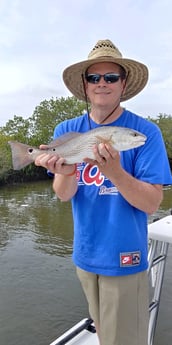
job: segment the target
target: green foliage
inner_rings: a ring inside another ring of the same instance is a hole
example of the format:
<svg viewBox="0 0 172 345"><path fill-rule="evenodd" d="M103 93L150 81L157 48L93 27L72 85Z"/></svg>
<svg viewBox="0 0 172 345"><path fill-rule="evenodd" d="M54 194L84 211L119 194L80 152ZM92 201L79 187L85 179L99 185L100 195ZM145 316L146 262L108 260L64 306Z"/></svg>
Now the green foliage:
<svg viewBox="0 0 172 345"><path fill-rule="evenodd" d="M0 183L1 185L1 180L5 181L9 171L11 168L11 152L10 147L8 144L8 140L9 138L2 133L0 129Z"/></svg>
<svg viewBox="0 0 172 345"><path fill-rule="evenodd" d="M156 119L149 118L149 120L150 120L158 125L161 130L164 140L166 146L167 152L169 158L172 159L172 116L170 115L160 113Z"/></svg>
<svg viewBox="0 0 172 345"><path fill-rule="evenodd" d="M13 120L9 120L4 127L1 128L1 132L2 134L13 138L13 140L17 140L22 142L27 140L28 137L29 139L30 123L29 119L24 119L20 116L17 116L15 114Z"/></svg>
<svg viewBox="0 0 172 345"><path fill-rule="evenodd" d="M49 101L45 100L41 102L39 106L36 107L32 116L29 120L30 126L31 141L29 142L35 145L40 145L41 142L45 144L53 140L52 138L55 126L61 122L67 119L73 118L82 113L85 107L85 103L78 100L74 97L62 98L58 99L51 98Z"/></svg>
<svg viewBox="0 0 172 345"><path fill-rule="evenodd" d="M38 146L41 144L46 144L52 141L53 134L55 126L62 121L68 119L73 118L83 113L85 106L85 102L81 102L74 97L63 98L63 97L59 99L57 98L51 98L49 101L47 100L42 101L35 109L32 116L27 119L15 115L13 119L8 121L5 126L0 128L0 180L4 178L4 174L7 176L11 170L12 166L11 159L11 152L8 143L9 140L14 140L34 146ZM22 170L24 176L33 176L40 174L40 169L35 169L34 163L32 164ZM13 172L13 176L16 176L16 172ZM46 175L44 171L44 179Z"/></svg>

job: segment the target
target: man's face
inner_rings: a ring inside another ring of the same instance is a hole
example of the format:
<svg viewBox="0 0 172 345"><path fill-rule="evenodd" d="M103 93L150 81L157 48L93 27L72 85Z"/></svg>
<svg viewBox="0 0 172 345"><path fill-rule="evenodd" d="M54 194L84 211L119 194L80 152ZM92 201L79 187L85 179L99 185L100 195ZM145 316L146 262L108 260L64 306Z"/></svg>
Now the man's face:
<svg viewBox="0 0 172 345"><path fill-rule="evenodd" d="M112 104L116 104L117 101L120 100L121 95L124 90L125 84L125 80L122 80L122 78L118 78L120 79L114 83L106 82L103 77L101 77L99 81L100 82L98 82L94 84L86 81L86 92L91 104L95 106L104 106ZM92 74L98 74L103 75L107 73L111 73L120 74L121 72L120 66L116 64L109 62L101 62L103 63L98 63L93 65L89 67L87 71L87 75Z"/></svg>

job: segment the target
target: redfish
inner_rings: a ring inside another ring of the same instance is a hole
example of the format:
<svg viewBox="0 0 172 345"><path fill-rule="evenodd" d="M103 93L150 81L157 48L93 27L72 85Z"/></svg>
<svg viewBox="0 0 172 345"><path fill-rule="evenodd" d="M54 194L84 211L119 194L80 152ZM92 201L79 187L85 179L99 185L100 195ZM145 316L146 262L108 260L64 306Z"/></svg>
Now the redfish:
<svg viewBox="0 0 172 345"><path fill-rule="evenodd" d="M13 168L15 170L19 170L23 168L33 162L34 162L37 157L44 152L49 154L56 155L65 159L65 164L82 163L85 158L95 159L93 151L93 146L102 143L106 143L110 144L118 151L124 151L144 145L147 138L144 134L129 128L124 127L112 126L103 126L91 130L87 132L83 133L74 132L70 132L57 138L57 139L48 144L45 150L34 147L15 141L8 141L11 147Z"/></svg>

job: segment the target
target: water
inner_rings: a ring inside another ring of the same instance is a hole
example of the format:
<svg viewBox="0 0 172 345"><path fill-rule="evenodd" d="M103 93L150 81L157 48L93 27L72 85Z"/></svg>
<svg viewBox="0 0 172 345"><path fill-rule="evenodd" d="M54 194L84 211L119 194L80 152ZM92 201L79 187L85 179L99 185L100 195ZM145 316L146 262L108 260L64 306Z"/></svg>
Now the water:
<svg viewBox="0 0 172 345"><path fill-rule="evenodd" d="M0 309L0 345L47 345L66 330L82 319L88 316L87 305L71 259L72 247L72 220L70 203L62 203L56 199L51 188L51 181L38 183L0 188ZM172 267L172 250L170 246L167 265L156 334L155 345L170 345L172 338L172 329L171 325L172 309L171 293L172 279L171 275ZM155 216L161 217L170 213L172 194L172 189L166 189L163 203L159 211Z"/></svg>

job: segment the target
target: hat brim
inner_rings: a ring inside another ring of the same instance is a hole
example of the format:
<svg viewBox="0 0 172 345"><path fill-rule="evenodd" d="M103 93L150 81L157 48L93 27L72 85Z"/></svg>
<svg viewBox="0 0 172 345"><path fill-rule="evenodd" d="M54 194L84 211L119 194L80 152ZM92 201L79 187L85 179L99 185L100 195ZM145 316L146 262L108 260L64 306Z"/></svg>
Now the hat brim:
<svg viewBox="0 0 172 345"><path fill-rule="evenodd" d="M141 91L145 86L148 80L148 71L147 67L143 64L134 60L122 58L104 57L99 57L99 58L87 60L71 65L64 70L63 75L63 79L65 84L72 94L80 100L85 101L85 96L83 84L82 76L89 67L94 64L101 62L112 62L121 65L125 70L127 74L127 80L126 84L125 91L121 98L121 101L125 101L133 97Z"/></svg>

